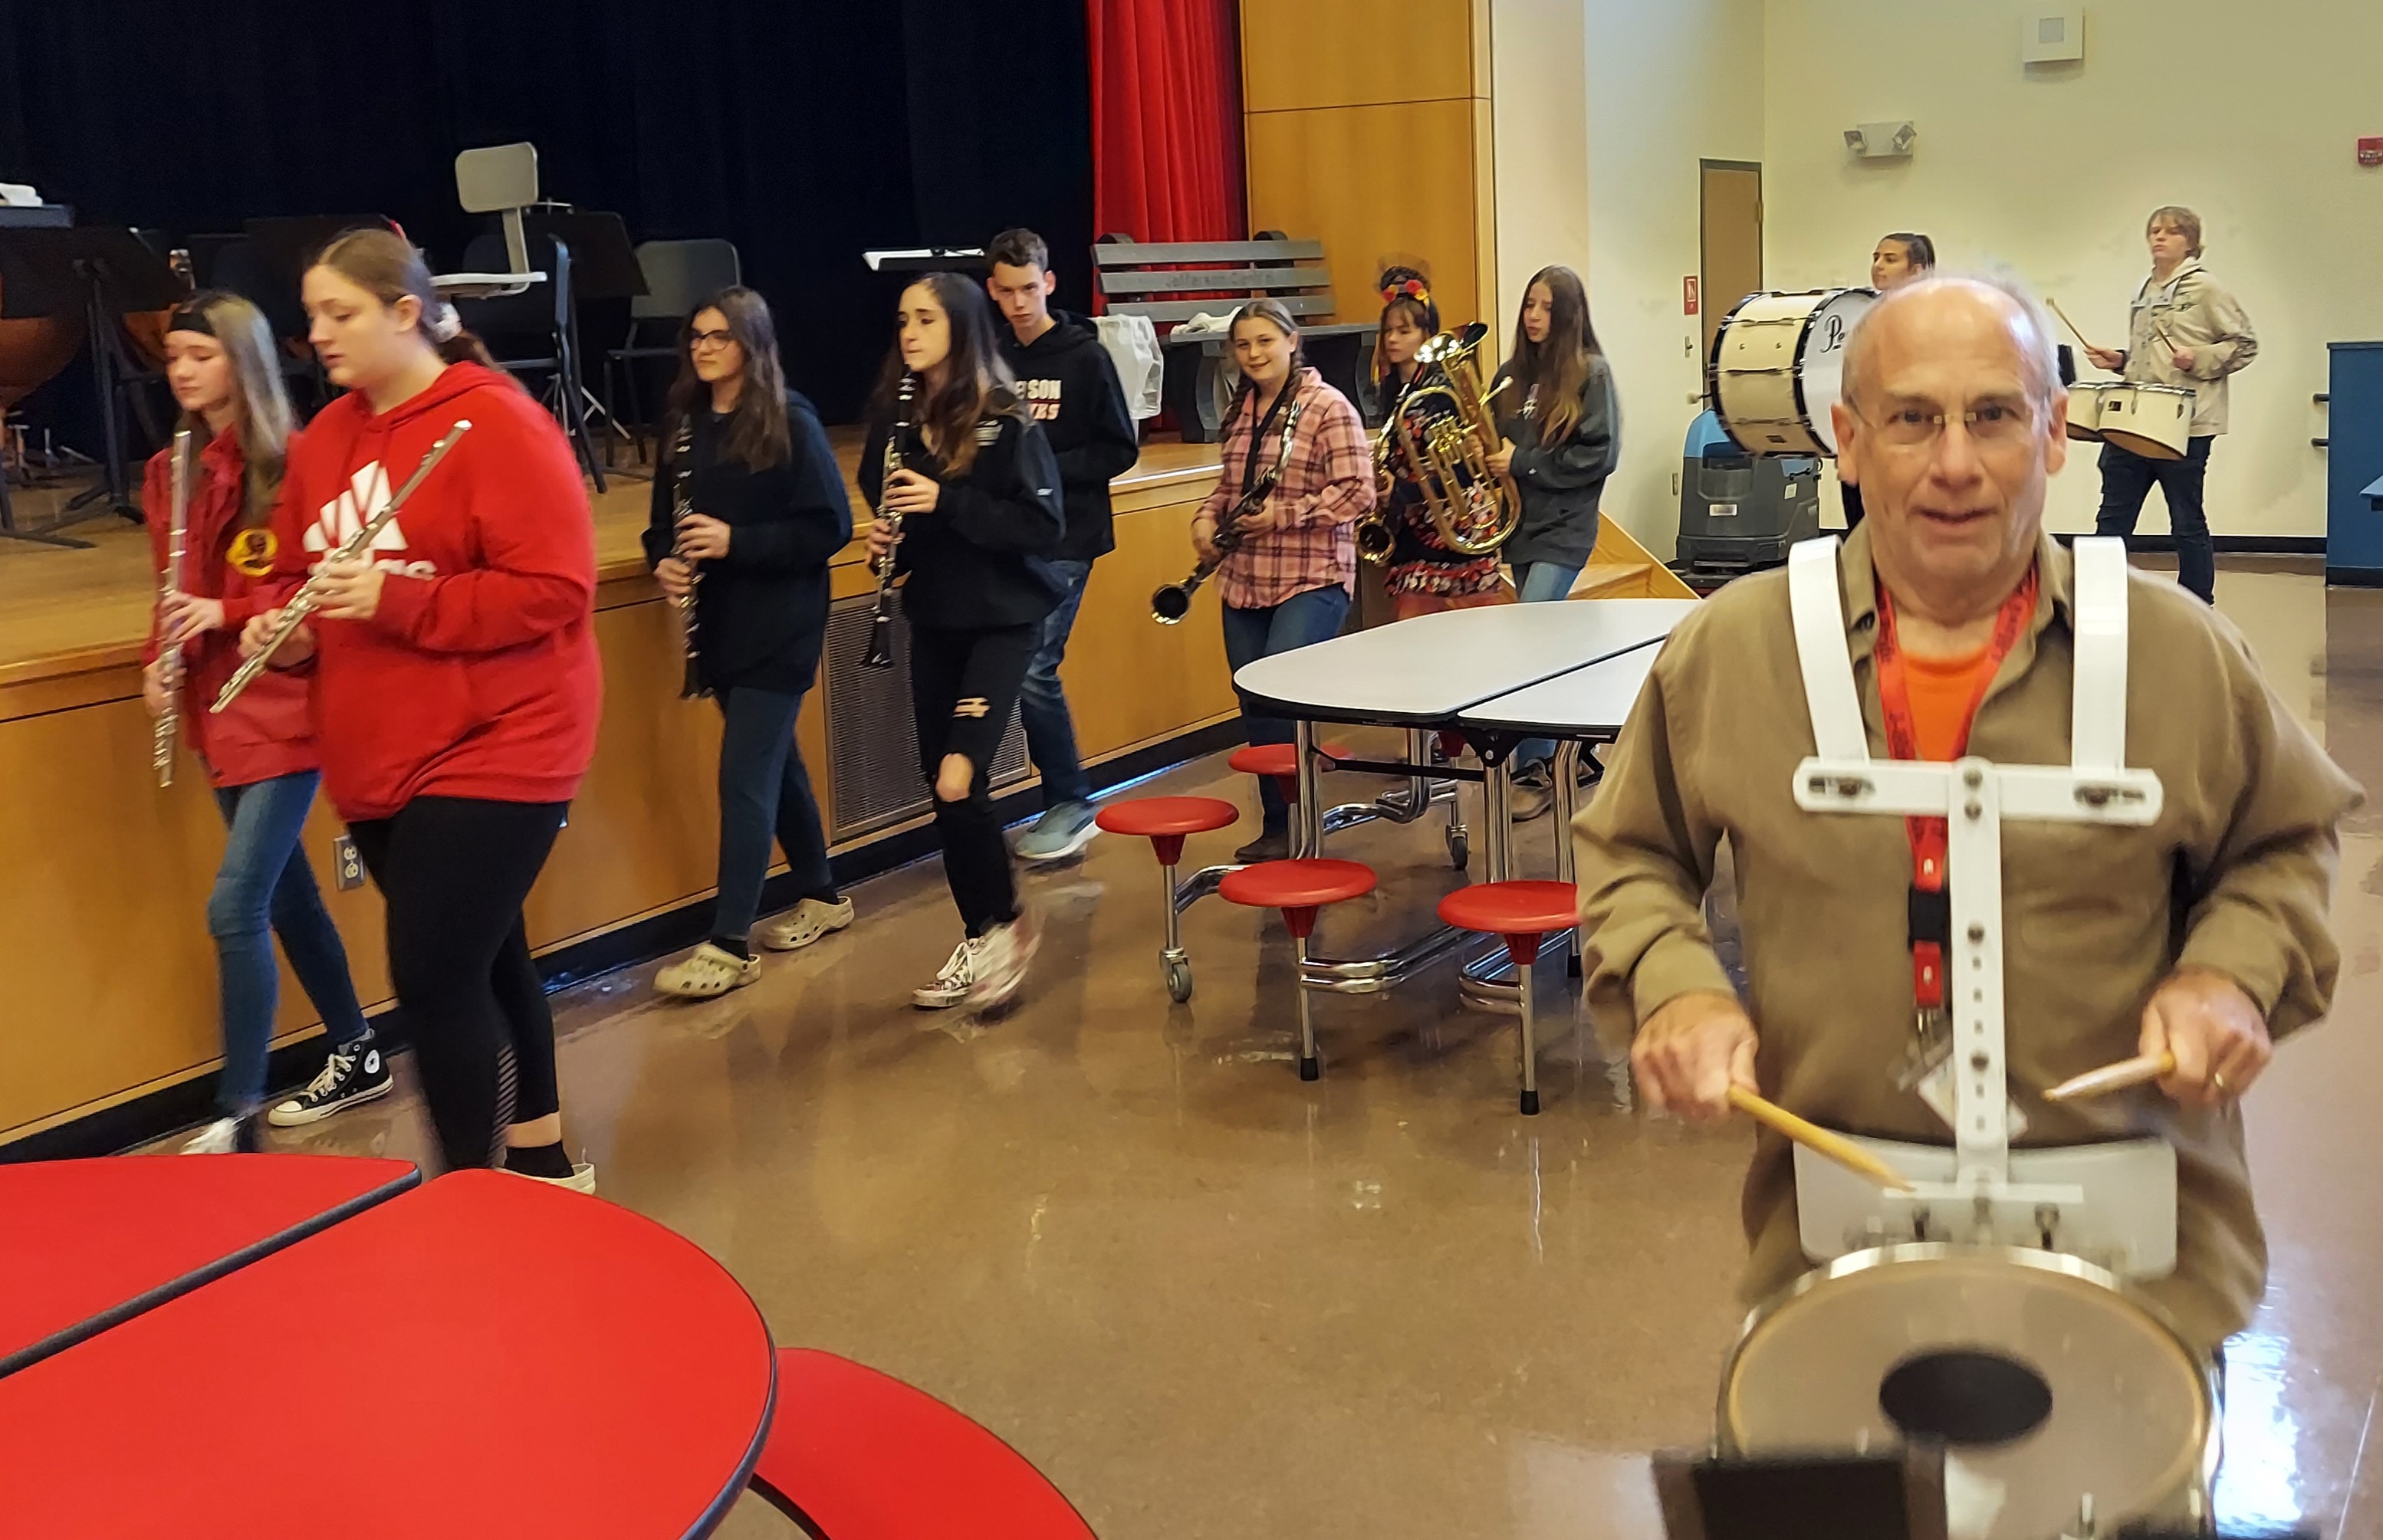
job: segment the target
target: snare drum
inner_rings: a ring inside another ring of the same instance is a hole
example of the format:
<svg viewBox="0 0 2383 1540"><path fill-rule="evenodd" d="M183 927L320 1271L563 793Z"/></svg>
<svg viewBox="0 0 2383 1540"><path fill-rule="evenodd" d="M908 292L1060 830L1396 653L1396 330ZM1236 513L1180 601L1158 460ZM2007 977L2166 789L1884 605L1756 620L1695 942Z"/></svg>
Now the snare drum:
<svg viewBox="0 0 2383 1540"><path fill-rule="evenodd" d="M2112 388L2111 381L2075 384L2069 388L2067 436L2069 439L2084 441L2102 441L2103 436L2099 426L2105 392Z"/></svg>
<svg viewBox="0 0 2383 1540"><path fill-rule="evenodd" d="M1878 299L1875 290L1839 289L1795 293L1757 293L1747 296L1723 319L1714 337L1708 366L1708 403L1734 441L1751 455L1834 456L1838 448L1830 409L1842 399L1845 350L1854 325Z"/></svg>
<svg viewBox="0 0 2383 1540"><path fill-rule="evenodd" d="M1907 1440L1945 1444L1949 1533L1959 1540L2043 1540L2070 1532L2086 1498L2105 1534L2142 1519L2198 1527L2206 1518L2219 1447L2213 1373L2157 1309L2111 1274L2070 1256L2040 1250L1929 1243L1889 1247L1849 1254L1801 1279L1751 1314L1724 1371L1716 1430L1722 1453L1758 1455L1799 1451L1883 1453Z"/></svg>
<svg viewBox="0 0 2383 1540"><path fill-rule="evenodd" d="M2178 460L2187 455L2197 397L2190 388L2150 384L2122 383L2103 386L2099 426L2102 438L2147 459Z"/></svg>

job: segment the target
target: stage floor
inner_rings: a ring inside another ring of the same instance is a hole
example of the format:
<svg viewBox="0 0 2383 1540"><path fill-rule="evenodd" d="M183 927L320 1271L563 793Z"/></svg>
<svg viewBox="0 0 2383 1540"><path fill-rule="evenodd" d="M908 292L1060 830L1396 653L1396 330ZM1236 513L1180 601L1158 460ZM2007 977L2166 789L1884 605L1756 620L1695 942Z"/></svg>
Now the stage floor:
<svg viewBox="0 0 2383 1540"><path fill-rule="evenodd" d="M93 548L80 551L0 538L0 686L131 662L147 633L155 581L143 530L111 512L60 527L59 533L93 542ZM648 480L608 475L609 490L594 497L599 579L610 581L644 573L639 536L648 518L650 487ZM1166 441L1145 444L1141 462L1113 485L1119 501L1212 474L1218 462L1216 446ZM56 487L11 489L19 527L44 531L56 526L68 499L92 483L88 476ZM858 512L866 517L855 477L862 437L856 427L829 430ZM838 561L861 560L858 540Z"/></svg>

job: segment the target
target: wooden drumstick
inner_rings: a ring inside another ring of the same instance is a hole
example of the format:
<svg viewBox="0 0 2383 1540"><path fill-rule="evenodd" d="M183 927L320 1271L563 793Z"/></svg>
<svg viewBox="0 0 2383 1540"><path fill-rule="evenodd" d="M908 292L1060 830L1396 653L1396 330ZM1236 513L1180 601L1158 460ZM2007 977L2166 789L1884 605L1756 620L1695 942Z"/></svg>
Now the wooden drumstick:
<svg viewBox="0 0 2383 1540"><path fill-rule="evenodd" d="M2171 1052L2125 1060L2072 1078L2044 1092L2044 1101L2056 1103L2094 1098L2165 1078L2176 1072L2176 1059Z"/></svg>
<svg viewBox="0 0 2383 1540"><path fill-rule="evenodd" d="M2075 324L2057 304L2056 301L2047 300L2047 303L2053 311L2068 327L2080 344L2090 351L2101 351L2085 339Z"/></svg>
<svg viewBox="0 0 2383 1540"><path fill-rule="evenodd" d="M1895 1190L1912 1190L1914 1184L1895 1168L1846 1138L1795 1115L1740 1086L1733 1085L1728 1091L1728 1104L1790 1140L1881 1186Z"/></svg>

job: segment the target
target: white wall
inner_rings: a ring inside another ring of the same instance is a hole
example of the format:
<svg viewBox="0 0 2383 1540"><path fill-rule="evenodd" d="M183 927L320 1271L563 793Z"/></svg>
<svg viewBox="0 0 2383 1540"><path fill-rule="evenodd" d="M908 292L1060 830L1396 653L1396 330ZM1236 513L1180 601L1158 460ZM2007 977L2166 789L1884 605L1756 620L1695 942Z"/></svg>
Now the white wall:
<svg viewBox="0 0 2383 1540"><path fill-rule="evenodd" d="M2125 304L2147 267L2141 226L2153 206L2183 203L2205 218L2208 268L2244 303L2261 340L2260 358L2231 380L2232 430L2213 455L2208 512L2219 535L2322 536L2325 456L2308 441L2327 422L2310 396L2325 389L2327 341L2383 335L2383 172L2355 166L2354 138L2383 131L2374 80L2383 55L2383 3L2322 0L2089 0L2084 63L2023 68L2016 57L2022 5L1982 0L1768 0L1765 128L1768 280L1778 289L1866 281L1867 255L1877 235L1902 228L1930 232L1948 266L2006 264L2059 302L2098 343L2123 343ZM1909 161L1860 164L1842 147L1841 130L1856 122L1907 117L1920 130ZM2090 454L2056 482L2048 522L2057 530L2089 529L2100 487ZM2155 493L2142 528L2167 528Z"/></svg>
<svg viewBox="0 0 2383 1540"><path fill-rule="evenodd" d="M1603 509L1661 558L1675 549L1678 504L1670 486L1702 387L1699 321L1682 314L1682 278L1699 272L1699 160L1763 160L1765 15L1762 0L1586 0L1590 259L1586 272L1595 326L1615 373L1624 409L1622 464L1604 495ZM1536 264L1513 253L1525 276Z"/></svg>
<svg viewBox="0 0 2383 1540"><path fill-rule="evenodd" d="M1553 262L1588 270L1590 243L1586 16L1583 0L1492 0L1490 11L1495 165L1496 270L1484 276L1482 311L1500 355L1511 339L1516 312L1530 274Z"/></svg>

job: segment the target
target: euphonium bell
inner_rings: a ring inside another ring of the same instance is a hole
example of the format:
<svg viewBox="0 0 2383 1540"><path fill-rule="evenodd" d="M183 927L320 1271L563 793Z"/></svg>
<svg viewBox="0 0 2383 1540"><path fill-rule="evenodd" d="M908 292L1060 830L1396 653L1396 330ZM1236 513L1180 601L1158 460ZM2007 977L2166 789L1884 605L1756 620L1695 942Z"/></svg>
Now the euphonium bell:
<svg viewBox="0 0 2383 1540"><path fill-rule="evenodd" d="M1417 354L1418 375L1399 399L1377 449L1377 487L1385 486L1394 473L1416 485L1441 541L1453 551L1473 557L1493 553L1515 532L1521 512L1519 497L1510 481L1489 470L1489 460L1501 440L1479 372L1478 352L1488 337L1488 326L1474 322L1456 334L1443 333L1426 341ZM1376 563L1387 560L1393 544L1385 494L1377 498L1377 513L1361 522L1356 536L1360 553Z"/></svg>

